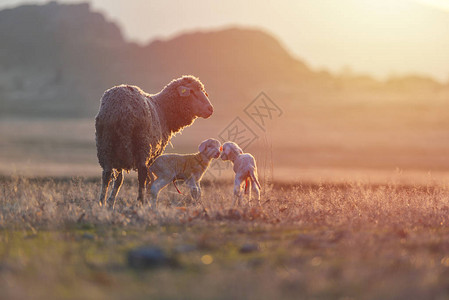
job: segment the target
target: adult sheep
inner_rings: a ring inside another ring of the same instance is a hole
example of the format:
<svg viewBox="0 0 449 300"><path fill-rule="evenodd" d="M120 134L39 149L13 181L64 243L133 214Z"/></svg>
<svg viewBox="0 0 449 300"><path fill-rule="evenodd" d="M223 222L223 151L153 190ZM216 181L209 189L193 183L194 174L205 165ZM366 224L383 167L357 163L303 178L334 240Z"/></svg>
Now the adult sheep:
<svg viewBox="0 0 449 300"><path fill-rule="evenodd" d="M123 181L123 171L136 170L138 174L138 201L144 202L144 190L148 175L147 167L164 151L165 147L175 133L192 124L197 117L208 118L212 115L213 109L203 85L198 78L191 76L185 76L173 80L158 93L152 95L144 92L138 86L122 85L106 90L101 99L100 108L95 120L97 155L99 163L103 169L101 190L99 199L100 205L106 205L105 199L110 181L114 178L113 188L107 201L112 207Z"/></svg>

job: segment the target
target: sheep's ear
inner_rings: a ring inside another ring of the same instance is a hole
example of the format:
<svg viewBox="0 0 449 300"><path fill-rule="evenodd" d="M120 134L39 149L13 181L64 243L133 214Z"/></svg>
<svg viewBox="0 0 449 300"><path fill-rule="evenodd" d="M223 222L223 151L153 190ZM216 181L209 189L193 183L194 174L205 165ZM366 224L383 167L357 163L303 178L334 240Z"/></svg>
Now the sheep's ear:
<svg viewBox="0 0 449 300"><path fill-rule="evenodd" d="M200 151L198 152L202 152L206 149L207 143L207 141L203 141L199 146L198 150Z"/></svg>
<svg viewBox="0 0 449 300"><path fill-rule="evenodd" d="M235 145L234 149L237 155L242 154L243 154L243 150L236 144L234 142L234 147Z"/></svg>
<svg viewBox="0 0 449 300"><path fill-rule="evenodd" d="M179 86L177 89L178 93L180 97L188 97L190 94L190 89L184 86Z"/></svg>

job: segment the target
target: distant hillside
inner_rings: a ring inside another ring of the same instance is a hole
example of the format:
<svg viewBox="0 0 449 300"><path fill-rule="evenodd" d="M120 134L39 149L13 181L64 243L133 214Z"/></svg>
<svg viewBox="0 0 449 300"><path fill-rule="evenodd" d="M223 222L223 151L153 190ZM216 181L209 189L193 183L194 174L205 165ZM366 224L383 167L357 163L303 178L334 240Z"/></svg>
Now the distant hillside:
<svg viewBox="0 0 449 300"><path fill-rule="evenodd" d="M398 78L388 83L381 83L369 77L351 76L335 76L325 72L316 72L309 69L306 64L292 57L275 38L259 30L234 28L219 31L184 34L170 40L152 42L144 47L125 41L119 27L100 14L92 11L88 4L60 4L52 2L45 5L27 5L0 11L0 114L6 116L24 116L93 117L98 109L98 102L104 90L114 85L122 83L136 84L150 92L156 92L173 78L186 74L195 74L204 82L217 108L230 109L235 106L241 107L241 98L247 101L263 90L274 94L279 99L307 99L322 98L324 94L357 89L382 90L405 90L417 85L432 89L442 88L439 84L428 78L412 77L411 81L406 78Z"/></svg>
<svg viewBox="0 0 449 300"><path fill-rule="evenodd" d="M128 46L124 41L119 28L114 24L106 21L100 13L92 13L88 4L62 5L52 2L46 5L28 5L0 11L0 38L2 42L0 47L0 91L3 114L48 115L59 115L74 116L92 114L93 102L92 96L96 94L96 98L100 97L100 91L114 76L108 75L108 63L116 59L120 59L119 53L124 51ZM109 70L114 71L113 67L117 63L112 63Z"/></svg>

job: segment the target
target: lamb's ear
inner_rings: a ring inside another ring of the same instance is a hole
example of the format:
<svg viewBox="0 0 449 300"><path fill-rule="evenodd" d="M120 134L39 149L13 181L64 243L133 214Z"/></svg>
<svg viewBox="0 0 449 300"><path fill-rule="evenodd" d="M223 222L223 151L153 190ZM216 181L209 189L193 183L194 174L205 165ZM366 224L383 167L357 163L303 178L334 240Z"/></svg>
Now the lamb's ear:
<svg viewBox="0 0 449 300"><path fill-rule="evenodd" d="M188 97L190 94L190 89L184 86L178 86L177 90L180 97Z"/></svg>
<svg viewBox="0 0 449 300"><path fill-rule="evenodd" d="M235 149L237 152L237 154L243 154L243 150L236 144L234 142L235 148Z"/></svg>
<svg viewBox="0 0 449 300"><path fill-rule="evenodd" d="M203 152L206 148L207 144L207 141L208 140L204 141L199 145L199 149L198 147L199 152Z"/></svg>

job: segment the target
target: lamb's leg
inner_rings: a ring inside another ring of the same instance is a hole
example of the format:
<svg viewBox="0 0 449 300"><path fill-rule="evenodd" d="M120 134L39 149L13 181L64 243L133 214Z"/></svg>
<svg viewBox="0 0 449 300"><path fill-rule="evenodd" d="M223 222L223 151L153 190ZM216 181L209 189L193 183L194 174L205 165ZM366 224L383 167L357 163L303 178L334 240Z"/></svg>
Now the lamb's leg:
<svg viewBox="0 0 449 300"><path fill-rule="evenodd" d="M120 170L116 173L118 173L117 177L115 179L112 191L107 201L108 205L114 209L115 204L115 200L118 193L123 182L123 178L124 178L123 174L123 170Z"/></svg>
<svg viewBox="0 0 449 300"><path fill-rule="evenodd" d="M252 182L252 193L257 201L257 205L260 206L260 190L258 186L254 181L253 183L251 179L250 181Z"/></svg>
<svg viewBox="0 0 449 300"><path fill-rule="evenodd" d="M250 183L249 178L246 178L245 181L245 187L244 192L247 196L250 192Z"/></svg>
<svg viewBox="0 0 449 300"><path fill-rule="evenodd" d="M151 167L155 159L153 158L151 159L150 159L147 165L147 176L148 176L146 185L146 189L147 195L150 191L152 183L155 181L155 175L152 170Z"/></svg>
<svg viewBox="0 0 449 300"><path fill-rule="evenodd" d="M248 200L248 205L251 206L252 204L252 192L251 194L253 184L250 178L247 178L245 181L247 186L244 188L246 189L245 194L247 194Z"/></svg>
<svg viewBox="0 0 449 300"><path fill-rule="evenodd" d="M242 181L236 176L234 184L234 194L232 207L235 207L236 202L236 200L238 205L240 204L240 200L241 200L242 193L241 189Z"/></svg>
<svg viewBox="0 0 449 300"><path fill-rule="evenodd" d="M99 201L99 205L102 206L105 204L105 199L109 184L111 180L112 172L112 170L110 170L104 169L102 175L102 183Z"/></svg>
<svg viewBox="0 0 449 300"><path fill-rule="evenodd" d="M155 180L155 178L153 173L149 168L148 173L148 177L146 187L147 194L150 193L151 187L153 183Z"/></svg>
<svg viewBox="0 0 449 300"><path fill-rule="evenodd" d="M157 209L157 199L159 191L170 183L171 181L161 177L159 177L152 183L150 192L151 202L151 208L155 210Z"/></svg>
<svg viewBox="0 0 449 300"><path fill-rule="evenodd" d="M148 177L148 172L147 168L145 164L144 164L138 167L138 181L139 185L138 190L138 198L137 200L141 202L143 204L145 203L144 192L145 188L145 184Z"/></svg>
<svg viewBox="0 0 449 300"><path fill-rule="evenodd" d="M190 189L190 193L191 197L195 200L199 200L201 197L201 189L198 181L197 183L194 179L190 179L186 182Z"/></svg>

